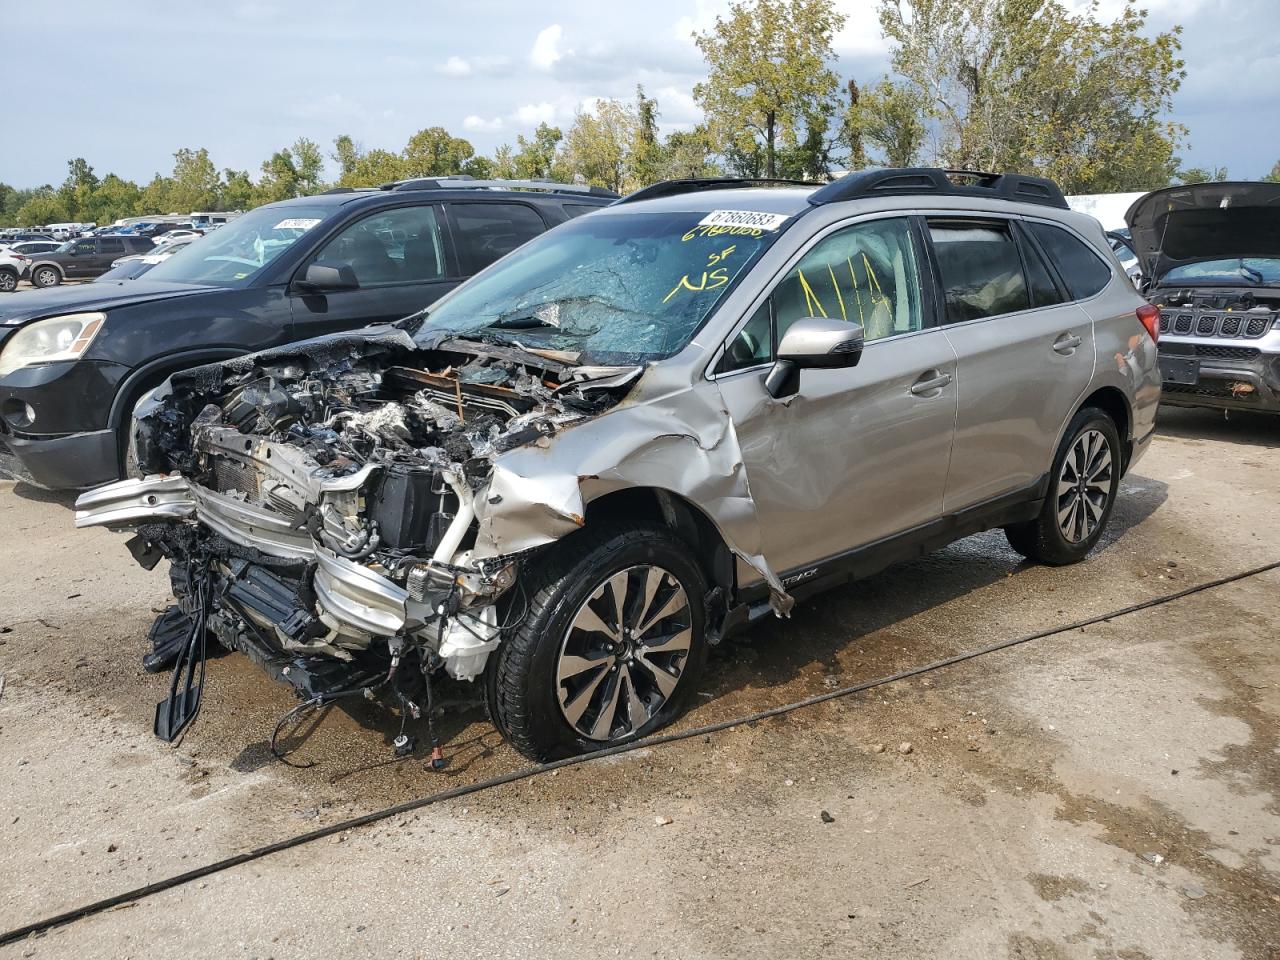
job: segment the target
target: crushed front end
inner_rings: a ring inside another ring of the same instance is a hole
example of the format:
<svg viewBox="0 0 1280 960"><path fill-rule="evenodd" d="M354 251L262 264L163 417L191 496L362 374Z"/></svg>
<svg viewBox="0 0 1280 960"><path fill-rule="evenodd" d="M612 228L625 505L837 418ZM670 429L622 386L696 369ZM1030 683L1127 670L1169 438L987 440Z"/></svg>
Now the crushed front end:
<svg viewBox="0 0 1280 960"><path fill-rule="evenodd" d="M641 369L582 367L569 355L453 340L426 349L398 330L380 335L338 337L180 374L138 409L131 454L142 477L98 487L78 499L76 525L134 530L130 551L147 568L167 558L176 605L152 628L156 664L193 654L197 631L246 654L310 701L391 681L406 662L427 677L441 669L463 681L477 678L523 599L512 587L531 552L581 523L581 517L555 516L554 505L507 503L513 491L494 482L495 461L514 447L548 444L557 433L614 405ZM491 539L480 542L478 516L507 508L549 512L545 534L500 552Z"/></svg>

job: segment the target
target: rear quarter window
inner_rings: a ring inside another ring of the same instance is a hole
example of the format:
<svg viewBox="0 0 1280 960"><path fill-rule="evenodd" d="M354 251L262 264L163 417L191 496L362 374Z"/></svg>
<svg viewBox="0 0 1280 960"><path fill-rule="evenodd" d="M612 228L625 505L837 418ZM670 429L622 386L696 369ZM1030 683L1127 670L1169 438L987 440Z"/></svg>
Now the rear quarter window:
<svg viewBox="0 0 1280 960"><path fill-rule="evenodd" d="M1101 291L1111 279L1111 269L1090 246L1062 228L1047 223L1028 223L1029 230L1037 239L1057 268L1073 299L1078 300L1089 298Z"/></svg>

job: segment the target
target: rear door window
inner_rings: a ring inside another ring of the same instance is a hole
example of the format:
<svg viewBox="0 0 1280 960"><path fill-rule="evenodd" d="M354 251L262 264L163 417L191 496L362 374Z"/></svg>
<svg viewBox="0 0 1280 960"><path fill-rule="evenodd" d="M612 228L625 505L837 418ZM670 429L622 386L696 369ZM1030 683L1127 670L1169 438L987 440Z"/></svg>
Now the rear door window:
<svg viewBox="0 0 1280 960"><path fill-rule="evenodd" d="M1044 248L1067 285L1073 299L1079 300L1092 297L1103 289L1111 278L1111 269L1088 245L1062 228L1050 224L1033 222L1028 224L1029 229Z"/></svg>
<svg viewBox="0 0 1280 960"><path fill-rule="evenodd" d="M100 252L105 255L122 255L126 252L123 240L117 239L102 239L100 242Z"/></svg>
<svg viewBox="0 0 1280 960"><path fill-rule="evenodd" d="M546 230L547 226L533 207L519 203L458 202L450 205L454 238L463 275L472 275Z"/></svg>
<svg viewBox="0 0 1280 960"><path fill-rule="evenodd" d="M1031 302L1021 257L1008 223L930 220L929 229L939 269L944 297L946 323L956 323L1027 310Z"/></svg>

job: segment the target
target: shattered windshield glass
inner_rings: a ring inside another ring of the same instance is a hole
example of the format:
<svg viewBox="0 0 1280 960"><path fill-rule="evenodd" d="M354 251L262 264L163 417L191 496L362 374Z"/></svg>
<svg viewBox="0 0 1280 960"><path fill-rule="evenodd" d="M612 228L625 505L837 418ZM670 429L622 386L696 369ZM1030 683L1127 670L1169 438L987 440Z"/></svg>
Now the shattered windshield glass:
<svg viewBox="0 0 1280 960"><path fill-rule="evenodd" d="M637 363L670 356L684 347L720 299L777 235L776 224L769 228L704 224L715 216L705 212L609 214L582 217L532 241L431 310L418 335L423 337L445 331L535 348L577 352L584 361L605 364Z"/></svg>

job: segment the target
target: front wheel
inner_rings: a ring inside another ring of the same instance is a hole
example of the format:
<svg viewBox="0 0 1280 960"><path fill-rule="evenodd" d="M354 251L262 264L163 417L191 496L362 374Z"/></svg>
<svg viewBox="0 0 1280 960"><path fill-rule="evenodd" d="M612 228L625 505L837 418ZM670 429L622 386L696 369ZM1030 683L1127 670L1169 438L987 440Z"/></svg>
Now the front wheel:
<svg viewBox="0 0 1280 960"><path fill-rule="evenodd" d="M1087 407L1077 413L1068 427L1051 468L1049 491L1040 514L1033 520L1008 526L1005 533L1012 548L1029 559L1054 566L1072 564L1084 559L1101 537L1114 506L1122 469L1121 446L1115 423L1107 413L1097 408Z"/></svg>
<svg viewBox="0 0 1280 960"><path fill-rule="evenodd" d="M46 266L38 267L33 273L31 279L34 286L41 288L45 288L60 284L62 280L61 274L56 268Z"/></svg>
<svg viewBox="0 0 1280 960"><path fill-rule="evenodd" d="M490 715L507 740L524 755L539 762L556 759L633 740L663 727L678 716L705 662L705 580L689 546L669 531L658 527L612 527L602 531L583 531L551 547L535 564L526 565L528 608L521 625L503 642L488 666L486 684Z"/></svg>

